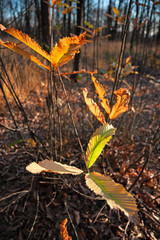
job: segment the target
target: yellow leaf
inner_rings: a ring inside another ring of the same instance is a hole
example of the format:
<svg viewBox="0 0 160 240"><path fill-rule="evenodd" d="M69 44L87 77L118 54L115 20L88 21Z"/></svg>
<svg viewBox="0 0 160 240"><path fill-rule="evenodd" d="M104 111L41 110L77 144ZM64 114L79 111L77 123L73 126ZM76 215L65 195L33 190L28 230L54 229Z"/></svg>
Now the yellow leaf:
<svg viewBox="0 0 160 240"><path fill-rule="evenodd" d="M116 96L116 103L113 107L111 112L109 116L110 119L112 119L116 118L128 110L128 105L130 98L130 94L128 90L123 88L121 88L116 91L114 91L114 93Z"/></svg>
<svg viewBox="0 0 160 240"><path fill-rule="evenodd" d="M21 49L18 44L15 44L17 43L6 41L8 42L3 42L0 38L0 44L18 53L34 62L43 67L49 70L50 70L50 67L49 67L45 65L38 59L34 56L28 52Z"/></svg>
<svg viewBox="0 0 160 240"><path fill-rule="evenodd" d="M77 168L73 166L65 165L67 164L62 164L58 162L54 162L49 160L45 160L38 163L38 164L35 162L33 162L26 167L26 170L34 174L38 174L42 172L52 172L60 174L67 174L78 175L84 172L82 170Z"/></svg>
<svg viewBox="0 0 160 240"><path fill-rule="evenodd" d="M91 98L87 97L88 93L87 89L85 87L83 90L82 88L84 97L86 103L90 110L101 123L104 124L106 123L105 118L102 112L101 112L99 107L98 106Z"/></svg>
<svg viewBox="0 0 160 240"><path fill-rule="evenodd" d="M43 50L42 49L39 44L28 36L27 34L23 33L20 31L16 29L12 28L8 29L4 27L4 26L0 24L0 30L5 32L11 35L19 40L31 48L45 58L50 61L51 61L50 55L46 52Z"/></svg>
<svg viewBox="0 0 160 240"><path fill-rule="evenodd" d="M72 59L73 59L74 55L79 52L81 45L85 44L85 34L86 34L85 32L77 36L71 37L67 37L60 40L58 44L52 49L51 54L51 61L54 68L57 69L63 65L65 64Z"/></svg>
<svg viewBox="0 0 160 240"><path fill-rule="evenodd" d="M101 103L102 107L106 110L107 114L110 114L111 110L107 99L104 98L104 97L106 94L105 88L99 83L93 75L92 76L92 80L94 84L100 99L101 99Z"/></svg>
<svg viewBox="0 0 160 240"><path fill-rule="evenodd" d="M61 223L60 228L61 239L64 240L72 240L72 239L68 234L67 228L66 225L68 221L67 218Z"/></svg>
<svg viewBox="0 0 160 240"><path fill-rule="evenodd" d="M28 138L27 141L28 145L32 147L36 147L36 143L32 138Z"/></svg>
<svg viewBox="0 0 160 240"><path fill-rule="evenodd" d="M119 14L119 10L115 7L113 7L113 11L115 14L118 19Z"/></svg>
<svg viewBox="0 0 160 240"><path fill-rule="evenodd" d="M114 182L110 176L105 176L97 172L93 172L86 174L85 178L87 186L98 195L102 196L103 199L105 199L111 208L117 208L121 209L130 220L134 222L137 222L138 218L138 213L137 215L138 210L136 204L136 202L132 195L128 192L125 189L121 184Z"/></svg>

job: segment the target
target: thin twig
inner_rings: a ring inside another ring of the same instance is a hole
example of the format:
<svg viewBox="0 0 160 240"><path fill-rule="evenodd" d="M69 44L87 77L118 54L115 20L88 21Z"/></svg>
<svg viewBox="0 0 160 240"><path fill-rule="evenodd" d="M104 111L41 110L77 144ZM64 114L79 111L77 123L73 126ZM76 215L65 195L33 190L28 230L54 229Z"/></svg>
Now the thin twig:
<svg viewBox="0 0 160 240"><path fill-rule="evenodd" d="M36 195L37 199L37 205L36 212L35 216L34 221L31 228L27 238L27 240L29 240L30 237L33 231L35 225L38 217L39 203L39 195L37 191L37 197Z"/></svg>
<svg viewBox="0 0 160 240"><path fill-rule="evenodd" d="M24 193L25 194L29 192L31 190L23 190L25 191L21 191L13 193L7 196L0 199L0 202L7 199L12 197L21 193Z"/></svg>
<svg viewBox="0 0 160 240"><path fill-rule="evenodd" d="M147 153L144 155L147 155L144 162L143 166L138 176L133 183L129 188L127 191L131 191L132 189L136 184L140 178L149 160L149 158L151 154L152 150L152 146L150 145L148 148Z"/></svg>
<svg viewBox="0 0 160 240"><path fill-rule="evenodd" d="M123 235L122 240L125 240L125 235L126 237L128 227L130 223L130 220L129 220L126 225Z"/></svg>
<svg viewBox="0 0 160 240"><path fill-rule="evenodd" d="M127 14L127 17L124 28L123 37L121 47L119 58L118 65L116 72L116 74L114 84L112 91L111 99L110 102L110 106L112 106L113 97L114 93L114 91L116 88L118 84L121 72L121 68L123 60L124 53L125 49L127 34L128 32L130 19L131 11L132 2L134 1L130 0Z"/></svg>
<svg viewBox="0 0 160 240"><path fill-rule="evenodd" d="M107 204L107 202L105 202L105 203L98 213L93 223L95 223L100 215L102 211Z"/></svg>
<svg viewBox="0 0 160 240"><path fill-rule="evenodd" d="M2 209L1 208L0 213L4 211L17 201L27 193L29 191L22 191L23 193L18 195L21 195L19 196L8 205Z"/></svg>
<svg viewBox="0 0 160 240"><path fill-rule="evenodd" d="M82 144L78 133L74 119L73 114L69 101L67 93L65 87L64 83L60 74L59 74L59 78L64 92L67 102L68 107L72 121L74 127L74 131L79 143L81 150L81 151L84 155L84 152ZM57 71L59 72L59 70Z"/></svg>
<svg viewBox="0 0 160 240"><path fill-rule="evenodd" d="M79 240L78 234L74 225L70 214L68 208L66 200L64 200L64 204L66 208L67 213L70 220L72 226L74 230L77 240Z"/></svg>

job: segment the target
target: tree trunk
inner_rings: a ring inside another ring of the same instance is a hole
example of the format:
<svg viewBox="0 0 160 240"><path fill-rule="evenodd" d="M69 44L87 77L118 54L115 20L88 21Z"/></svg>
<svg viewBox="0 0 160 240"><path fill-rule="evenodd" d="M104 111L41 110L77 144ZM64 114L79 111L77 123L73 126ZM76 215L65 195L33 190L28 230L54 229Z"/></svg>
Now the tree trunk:
<svg viewBox="0 0 160 240"><path fill-rule="evenodd" d="M49 52L50 51L50 47L51 31L51 20L50 13L49 2L51 1L47 0L41 0L41 21L42 37L42 43L45 50Z"/></svg>
<svg viewBox="0 0 160 240"><path fill-rule="evenodd" d="M79 35L81 31L81 29L77 26L81 26L83 25L84 9L84 0L79 0L77 3L77 21L76 32L75 30L76 35ZM79 70L80 54L81 53L79 53L75 55L74 63L74 67L73 69L74 71L78 71ZM76 81L74 74L73 77L75 80Z"/></svg>
<svg viewBox="0 0 160 240"><path fill-rule="evenodd" d="M40 40L40 12L39 1L37 0L35 0L35 12L37 20L37 28L38 36L38 40Z"/></svg>

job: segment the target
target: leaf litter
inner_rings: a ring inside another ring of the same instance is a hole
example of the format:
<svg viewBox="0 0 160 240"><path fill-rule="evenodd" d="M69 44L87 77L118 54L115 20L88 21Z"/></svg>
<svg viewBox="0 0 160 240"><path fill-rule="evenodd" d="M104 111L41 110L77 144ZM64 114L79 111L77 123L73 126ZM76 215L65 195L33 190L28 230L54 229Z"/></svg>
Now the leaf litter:
<svg viewBox="0 0 160 240"><path fill-rule="evenodd" d="M35 148L28 147L24 147L22 143L13 145L9 149L7 146L18 140L14 132L1 128L1 132L4 137L0 139L0 167L1 183L0 187L1 197L5 199L0 202L0 224L1 240L11 239L15 237L19 239L26 239L31 230L36 217L36 221L31 235L31 239L58 239L60 236L60 225L65 218L69 218L64 203L65 198L69 213L80 239L122 239L128 219L120 212L111 210L107 204L104 207L105 201L97 199L95 195L86 188L83 177L76 181L76 176L62 178L56 174L46 173L34 177L25 170L25 166L37 159L41 160L43 156L43 148L40 144L40 152L38 156ZM157 102L157 88L152 84L148 83L150 94L143 92L144 98L146 103L143 108L137 115L134 130L131 135L124 135L124 122L130 121L134 114L131 110L122 118L116 122L117 125L121 123L119 130L119 134L112 139L111 143L104 151L102 161L104 162L102 170L100 161L94 166L102 172L105 168L106 173L110 173L115 181L121 183L126 189L130 187L142 169L144 162L144 156L139 156L145 152L147 145L151 143L153 135L153 129L157 129L158 122L153 117L158 110L155 105ZM152 152L148 165L137 183L133 189L132 193L140 200L138 202L140 221L137 226L129 225L125 235L126 239L158 239L159 230L158 227L158 221L160 221L159 202L158 194L160 181L158 159L158 145L156 144ZM71 103L73 112L76 112L77 125L80 137L83 141L85 150L89 139L93 132L90 123L97 126L98 122L90 113L85 104L79 89L86 84L87 88L93 88L87 82L74 84L65 79L68 96L73 96ZM64 98L59 93L59 101L61 101L61 107L60 109L62 118L61 122L64 136L63 155L64 163L69 164L72 160L77 168L85 169L82 159L82 155L73 132L73 127L68 114ZM44 107L34 103L38 96L33 94L27 100L24 107L27 112L31 127L36 129L38 134L44 142L46 141L47 127L47 109L44 101ZM3 116L3 124L14 128L6 108L6 116ZM67 225L68 234L74 239L75 235L69 219ZM137 95L143 89L143 85L141 89L137 89L137 93L135 106L136 112L142 97ZM28 135L27 130L23 130L23 137L27 143ZM33 116L37 111L37 108L40 113L36 120L32 122ZM74 188L70 187L70 182L74 183ZM19 117L19 125L23 121ZM78 106L83 111L77 111ZM35 212L38 204L38 214ZM37 192L39 195L39 204L37 197ZM28 189L26 194L21 194ZM92 199L86 197L88 196L94 197ZM94 222L98 214L99 215L95 223ZM15 114L18 109L14 108ZM72 189L76 188L77 192Z"/></svg>

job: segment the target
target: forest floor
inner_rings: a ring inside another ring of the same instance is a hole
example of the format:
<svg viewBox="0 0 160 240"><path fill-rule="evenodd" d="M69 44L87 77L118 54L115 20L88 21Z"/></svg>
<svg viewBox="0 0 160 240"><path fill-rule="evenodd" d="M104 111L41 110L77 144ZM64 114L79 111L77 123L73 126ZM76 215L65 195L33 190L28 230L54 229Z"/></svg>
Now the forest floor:
<svg viewBox="0 0 160 240"><path fill-rule="evenodd" d="M0 199L0 240L26 240L30 239L41 240L60 240L60 225L64 219L68 219L67 227L69 235L73 239L86 240L95 240L106 239L115 240L124 239L132 240L143 239L158 240L160 235L160 160L159 156L160 144L157 140L160 120L159 96L160 84L158 80L160 76L155 80L149 77L137 75L137 87L131 102L132 106L126 114L111 123L117 128L116 134L109 143L93 168L103 173L108 174L117 182L121 183L127 190L133 185L131 192L136 198L139 211L139 222L135 224L128 222L127 218L121 211L113 209L106 205L104 200L97 200L95 195L85 186L84 177L64 176L52 173L45 173L37 175L33 175L26 170L26 166L33 161L39 161L48 157L49 155L47 98L43 88L39 92L33 91L22 103L28 118L28 123L30 128L40 139L35 147L29 140L31 137L22 113L16 106L11 99L9 100L13 114L17 123L21 136L17 135L10 113L5 105L4 101L1 97L0 123L2 124L0 128ZM61 157L61 162L81 168L85 170L82 152L77 140L64 92L61 86L57 81L59 111L56 115L54 133L53 145L57 152L57 160ZM95 130L100 124L90 112L84 101L81 88L86 87L93 97L97 100L90 77L85 80L81 80L77 83L64 79L68 98L71 106L76 125L82 145L85 152L89 140ZM106 87L108 96L110 96L113 84L99 76L99 81ZM61 126L63 145L60 151L59 126ZM127 82L133 87L133 78L128 75ZM139 180L135 183L143 167L145 163L145 168Z"/></svg>

